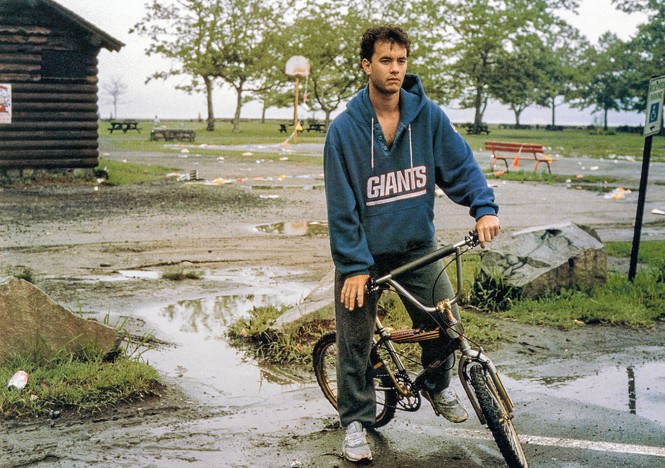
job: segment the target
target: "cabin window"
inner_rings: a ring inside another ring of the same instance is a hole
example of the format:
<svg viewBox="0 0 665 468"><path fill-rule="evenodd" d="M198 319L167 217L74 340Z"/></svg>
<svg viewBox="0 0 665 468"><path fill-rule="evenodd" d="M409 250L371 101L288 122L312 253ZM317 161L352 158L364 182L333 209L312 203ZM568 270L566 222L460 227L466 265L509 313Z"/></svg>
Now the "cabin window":
<svg viewBox="0 0 665 468"><path fill-rule="evenodd" d="M85 78L86 74L85 57L81 52L71 51L43 51L42 56L42 78Z"/></svg>

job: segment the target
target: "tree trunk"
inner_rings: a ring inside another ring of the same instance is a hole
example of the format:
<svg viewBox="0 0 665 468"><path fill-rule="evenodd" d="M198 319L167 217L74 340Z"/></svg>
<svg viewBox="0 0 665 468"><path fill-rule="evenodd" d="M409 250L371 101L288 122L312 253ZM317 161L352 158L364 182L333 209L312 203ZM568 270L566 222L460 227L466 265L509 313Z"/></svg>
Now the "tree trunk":
<svg viewBox="0 0 665 468"><path fill-rule="evenodd" d="M203 76L204 81L206 89L207 113L207 124L206 131L214 131L215 127L214 118L214 113L212 97L213 87L213 79L207 76Z"/></svg>
<svg viewBox="0 0 665 468"><path fill-rule="evenodd" d="M604 110L604 131L607 132L608 130L608 110L610 110L606 107Z"/></svg>
<svg viewBox="0 0 665 468"><path fill-rule="evenodd" d="M242 106L242 97L244 81L234 88L236 88L236 93L237 97L236 102L236 108L233 121L233 132L235 133L240 132L240 128L239 124Z"/></svg>
<svg viewBox="0 0 665 468"><path fill-rule="evenodd" d="M516 126L519 128L520 124L520 120L521 112L523 111L519 110L513 109L513 111L515 115Z"/></svg>
<svg viewBox="0 0 665 468"><path fill-rule="evenodd" d="M555 97L553 97L551 101L551 123L552 127L555 127L555 118L556 106Z"/></svg>
<svg viewBox="0 0 665 468"><path fill-rule="evenodd" d="M478 126L482 121L482 112L481 108L483 103L482 102L482 88L477 86L475 100L474 104L475 108L474 123L474 127Z"/></svg>
<svg viewBox="0 0 665 468"><path fill-rule="evenodd" d="M263 102L261 117L261 123L264 124L265 124L265 120L266 112L267 108L265 100Z"/></svg>
<svg viewBox="0 0 665 468"><path fill-rule="evenodd" d="M327 130L329 126L331 120L330 116L332 111L328 110L326 110L324 111L325 115L325 129Z"/></svg>

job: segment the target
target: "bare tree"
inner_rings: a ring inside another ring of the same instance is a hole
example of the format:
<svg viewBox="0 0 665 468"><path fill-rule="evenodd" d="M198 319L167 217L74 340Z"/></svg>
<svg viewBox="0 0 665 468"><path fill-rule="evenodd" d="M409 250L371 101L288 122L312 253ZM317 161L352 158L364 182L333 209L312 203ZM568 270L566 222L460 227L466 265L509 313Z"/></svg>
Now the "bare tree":
<svg viewBox="0 0 665 468"><path fill-rule="evenodd" d="M113 104L114 110L113 118L118 119L117 106L120 102L120 97L127 93L128 85L119 77L116 76L111 79L111 81L102 85L102 89L111 97L111 103Z"/></svg>

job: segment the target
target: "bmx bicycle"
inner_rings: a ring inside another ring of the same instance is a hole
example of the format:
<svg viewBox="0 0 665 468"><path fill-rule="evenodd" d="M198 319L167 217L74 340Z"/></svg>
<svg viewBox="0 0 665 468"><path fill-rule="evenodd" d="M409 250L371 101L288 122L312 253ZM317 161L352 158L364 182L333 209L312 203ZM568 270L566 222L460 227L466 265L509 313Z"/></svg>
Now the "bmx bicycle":
<svg viewBox="0 0 665 468"><path fill-rule="evenodd" d="M404 363L407 359L398 351L396 345L440 338L445 333L449 338L444 355L448 356L459 350L458 374L463 387L481 424L488 427L509 467L527 468L528 463L513 423L514 405L498 374L496 367L480 347L474 349L464 334L463 324L452 314L452 305L458 301L462 292L462 254L479 244L476 233L470 233L459 243L442 247L422 257L393 270L381 277L370 279L367 289L368 293L385 290L393 291L433 317L438 325L432 330L414 329L394 330L382 324L378 313L375 323L375 336L370 354L371 364L373 368L377 407L375 428L386 425L395 415L397 410L416 411L422 406L420 392L426 378L441 366L446 365L446 359L439 359L418 372L410 371ZM452 255L456 266L456 276L457 292L454 298L441 301L433 307L425 306L395 279L423 266ZM336 376L337 356L336 333L331 331L320 338L313 349L313 365L318 384L333 407L337 408L337 391Z"/></svg>

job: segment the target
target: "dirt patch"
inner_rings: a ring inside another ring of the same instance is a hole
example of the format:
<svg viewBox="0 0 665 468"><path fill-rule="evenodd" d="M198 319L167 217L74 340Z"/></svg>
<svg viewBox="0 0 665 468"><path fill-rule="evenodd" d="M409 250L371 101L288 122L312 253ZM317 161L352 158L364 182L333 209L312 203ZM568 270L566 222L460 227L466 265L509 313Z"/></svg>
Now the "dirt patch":
<svg viewBox="0 0 665 468"><path fill-rule="evenodd" d="M246 182L217 186L170 181L122 187L56 186L7 187L0 189L2 271L29 267L37 285L63 305L96 316L127 317L131 333L146 333L146 320L133 312L152 303L166 304L219 294L230 282L190 280L175 282L162 279L109 281L123 271L159 271L172 266L201 272L248 267L274 267L293 272L288 281L316 282L332 268L326 235L302 236L261 232L255 226L284 222L325 220L325 204L321 181L308 175L321 173L320 159L313 158L311 164L282 162L257 164L256 160L218 162L214 157L174 161L172 155L144 154L142 160L169 166L180 164L185 172L195 167L203 179L248 177ZM185 375L168 379L163 397L92 416L63 415L60 419L0 422L0 466L60 464L82 466L94 463L147 466L169 466L180 463L197 463L203 466L289 466L298 462L303 466L337 466L340 437L334 413L312 381L302 382L276 396L231 400L217 394L192 393ZM628 356L637 341L653 359L658 353L649 347L662 345L665 330L630 330L595 327L569 332L499 323L512 340L492 353L494 360L513 375L587 373L604 362L620 362ZM498 186L508 230L570 219L592 225L605 232L625 232L630 229L630 210L604 217L567 200L571 192L561 188L557 213L544 215L530 201L540 196L557 199L559 190L514 183L510 191ZM385 454L374 466L391 466L433 462L464 463L472 449L477 464L496 464L498 454L454 445L444 456L432 456L430 436L413 436L408 422L396 423L395 434L413 438L411 447L386 442L379 434L371 437ZM452 242L469 229L470 221L464 211L443 200L436 209L443 240ZM175 349L188 350L166 334L156 337ZM225 370L211 361L209 373L224 376ZM577 194L597 204L607 203L594 194ZM430 422L414 419L417 427L429 427Z"/></svg>

